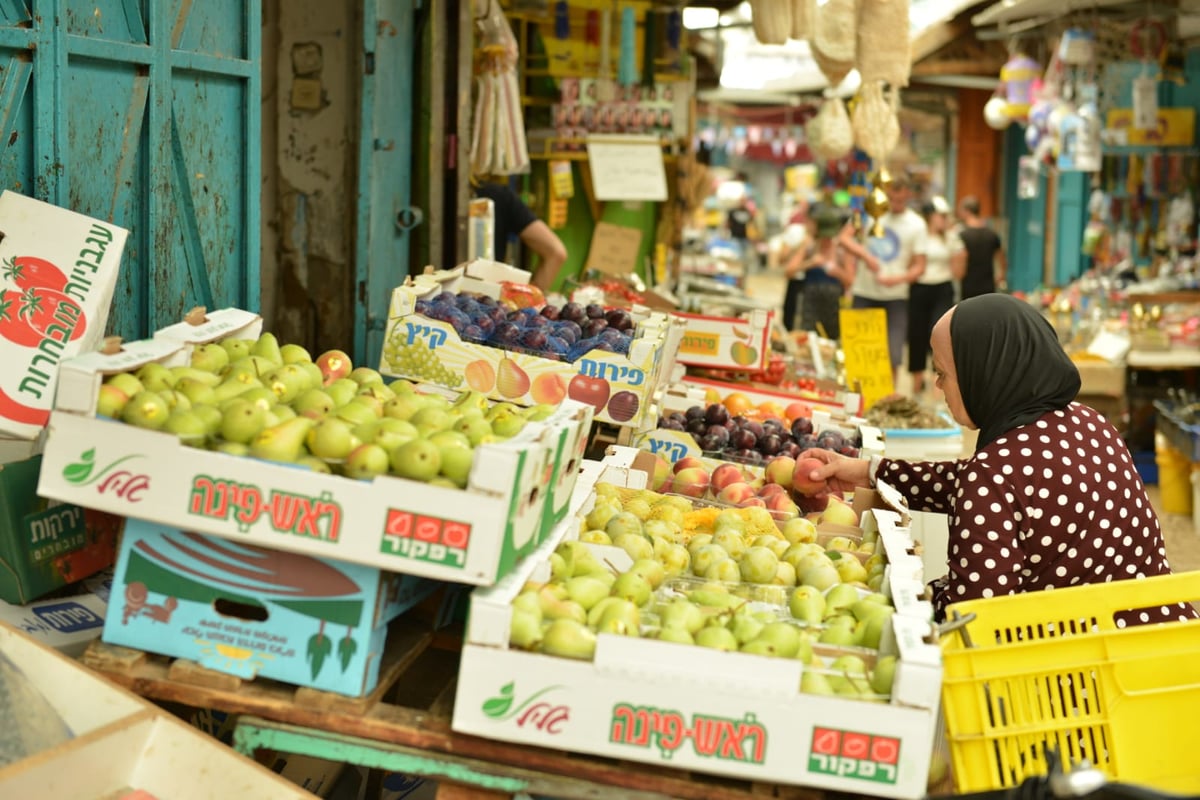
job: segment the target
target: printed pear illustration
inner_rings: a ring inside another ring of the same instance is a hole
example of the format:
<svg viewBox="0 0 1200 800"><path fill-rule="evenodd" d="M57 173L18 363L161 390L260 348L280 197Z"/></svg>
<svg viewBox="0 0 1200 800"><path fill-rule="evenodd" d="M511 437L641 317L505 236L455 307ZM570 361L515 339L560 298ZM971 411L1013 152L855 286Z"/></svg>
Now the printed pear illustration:
<svg viewBox="0 0 1200 800"><path fill-rule="evenodd" d="M243 606L264 608L268 618L272 604L317 620L317 631L308 641L306 655L314 681L333 650L333 638L325 632L326 625L346 627L346 636L337 643L337 654L343 673L347 670L357 648L351 634L362 619L364 604L361 587L339 570L313 557L228 542L187 532L171 532L135 543L124 576L125 584L142 583L147 592L165 596L176 603L184 600L210 606L218 599Z"/></svg>
<svg viewBox="0 0 1200 800"><path fill-rule="evenodd" d="M504 357L500 362L497 371L496 387L503 396L512 399L516 399L525 395L529 390L531 381L527 373L510 358Z"/></svg>

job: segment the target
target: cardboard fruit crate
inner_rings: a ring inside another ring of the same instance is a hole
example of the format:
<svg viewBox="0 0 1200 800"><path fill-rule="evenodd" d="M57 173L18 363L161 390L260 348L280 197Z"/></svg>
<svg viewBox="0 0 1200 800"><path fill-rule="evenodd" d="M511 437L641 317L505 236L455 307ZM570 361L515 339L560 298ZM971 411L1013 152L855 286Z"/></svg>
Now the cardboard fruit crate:
<svg viewBox="0 0 1200 800"><path fill-rule="evenodd" d="M19 668L68 728L72 738L21 760L0 767L0 798L57 797L84 800L110 800L136 788L171 800L219 800L230 797L252 797L267 800L296 800L315 797L191 727L164 710L116 686L72 660L0 622L0 651Z"/></svg>
<svg viewBox="0 0 1200 800"><path fill-rule="evenodd" d="M71 504L49 503L36 495L43 457L36 457L0 465L0 601L21 605L44 596L62 587L88 577L111 566L114 560L116 539L122 519L112 515Z"/></svg>
<svg viewBox="0 0 1200 800"><path fill-rule="evenodd" d="M476 736L771 783L793 784L887 797L923 798L936 734L941 722L938 706L941 670L939 649L923 641L930 623L895 613L885 638L900 656L891 701L883 704L804 694L797 691L804 666L801 661L725 652L649 639L599 634L593 661L576 661L508 647L512 602L528 580L548 580L550 548L544 547L496 586L474 591L458 681L452 728ZM898 517L880 510L878 523L884 536L893 534Z"/></svg>
<svg viewBox="0 0 1200 800"><path fill-rule="evenodd" d="M0 436L10 440L0 448L0 458L27 457L37 452L16 442L36 440L47 421L54 397L58 366L62 360L94 348L104 334L127 233L123 228L6 190L0 196L0 314L0 363L6 365L0 373Z"/></svg>
<svg viewBox="0 0 1200 800"><path fill-rule="evenodd" d="M621 426L640 426L651 409L654 393L664 369L669 369L675 355L668 351L666 332L670 325L663 314L653 314L640 324L627 355L595 350L570 363L526 352L512 351L463 340L450 324L416 313L417 294L405 286L394 289L388 318L388 336L395 337L408 352L435 354L439 363L460 382L449 388L478 390L490 399L523 405L556 404L568 398L593 406L597 420ZM389 358L386 346L378 368L382 374L420 381L436 381L436 376Z"/></svg>
<svg viewBox="0 0 1200 800"><path fill-rule="evenodd" d="M41 496L187 530L234 539L246 543L460 583L489 584L509 570L540 539L547 494L546 482L554 477L555 451L561 435L539 423L531 423L513 440L477 447L466 490L452 489L392 476L380 476L365 482L287 465L185 446L173 435L95 417L97 391L105 376L155 361L169 366L186 363L190 345L166 337L125 343L117 354L94 352L63 363L63 379L50 422L38 491ZM588 423L585 413L572 418L580 428Z"/></svg>
<svg viewBox="0 0 1200 800"><path fill-rule="evenodd" d="M1069 766L1086 759L1110 779L1183 796L1200 795L1200 771L1196 767L1194 742L1200 733L1200 623L1191 620L1118 628L1113 615L1130 609L1156 608L1200 599L1200 571L1134 580L1124 580L963 602L950 606L947 614L975 615L960 632L943 639L944 674L943 701L955 783L959 793L1016 787L1026 777L1046 774L1045 745L1058 748L1060 758Z"/></svg>
<svg viewBox="0 0 1200 800"><path fill-rule="evenodd" d="M194 661L201 666L247 679L261 676L358 698L375 689L389 622L433 592L437 582L358 565L245 545L132 519L125 526L103 638L105 642Z"/></svg>
<svg viewBox="0 0 1200 800"><path fill-rule="evenodd" d="M672 317L682 322L683 331L677 357L677 362L692 366L760 372L765 369L770 350L770 335L773 311L755 310L744 314L742 318L711 316L672 311Z"/></svg>

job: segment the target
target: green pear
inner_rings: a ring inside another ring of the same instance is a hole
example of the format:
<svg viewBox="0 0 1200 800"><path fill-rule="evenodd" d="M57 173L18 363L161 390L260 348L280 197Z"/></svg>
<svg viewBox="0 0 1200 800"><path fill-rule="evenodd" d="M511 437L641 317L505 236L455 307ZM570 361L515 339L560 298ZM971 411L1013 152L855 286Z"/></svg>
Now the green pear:
<svg viewBox="0 0 1200 800"><path fill-rule="evenodd" d="M728 626L741 646L758 637L765 627L764 623L754 617L744 610L735 613Z"/></svg>
<svg viewBox="0 0 1200 800"><path fill-rule="evenodd" d="M226 377L234 371L247 372L260 380L280 364L262 356L252 354L232 362L223 377Z"/></svg>
<svg viewBox="0 0 1200 800"><path fill-rule="evenodd" d="M390 453L394 449L402 444L418 437L418 432L412 424L403 420L385 417L354 428L354 434L363 441L378 444Z"/></svg>
<svg viewBox="0 0 1200 800"><path fill-rule="evenodd" d="M270 371L264 377L264 385L272 391L280 403L290 403L294 400L303 392L313 388L310 377L305 371L295 364L285 364Z"/></svg>
<svg viewBox="0 0 1200 800"><path fill-rule="evenodd" d="M548 561L551 572L551 581L557 584L561 584L573 576L571 564L564 555L558 552L554 552L549 556Z"/></svg>
<svg viewBox="0 0 1200 800"><path fill-rule="evenodd" d="M654 637L661 641L666 641L689 645L695 645L694 635L683 628L671 627L663 627L656 633Z"/></svg>
<svg viewBox="0 0 1200 800"><path fill-rule="evenodd" d="M608 604L597 621L596 629L598 633L608 633L636 637L640 635L641 624L639 607L633 602L618 598L616 603Z"/></svg>
<svg viewBox="0 0 1200 800"><path fill-rule="evenodd" d="M526 589L519 594L513 601L513 607L535 615L540 623L542 616L540 602L538 598L538 594L536 590Z"/></svg>
<svg viewBox="0 0 1200 800"><path fill-rule="evenodd" d="M660 608L659 612L660 622L663 628L679 628L685 630L690 634L694 634L704 627L705 615L699 606L682 598L678 598Z"/></svg>
<svg viewBox="0 0 1200 800"><path fill-rule="evenodd" d="M774 654L781 657L790 658L795 657L800 648L801 640L801 632L796 626L787 622L777 620L765 624L755 640L765 642L769 644Z"/></svg>
<svg viewBox="0 0 1200 800"><path fill-rule="evenodd" d="M124 372L122 373L115 373L107 377L104 382L104 385L110 385L115 387L121 391L128 397L132 397L146 389L140 380L132 373Z"/></svg>
<svg viewBox="0 0 1200 800"><path fill-rule="evenodd" d="M848 614L853 605L859 601L859 595L857 590L853 585L846 583L839 583L829 588L825 593L825 617L830 617L845 610Z"/></svg>
<svg viewBox="0 0 1200 800"><path fill-rule="evenodd" d="M611 589L611 595L631 601L639 607L647 604L653 593L653 588L647 578L636 572L631 570L623 573L617 577Z"/></svg>
<svg viewBox="0 0 1200 800"><path fill-rule="evenodd" d="M520 649L531 650L536 649L542 640L543 634L540 615L536 616L525 610L514 608L511 614L509 644Z"/></svg>
<svg viewBox="0 0 1200 800"><path fill-rule="evenodd" d="M580 541L594 544L607 545L612 546L612 540L604 530L588 529L579 534Z"/></svg>
<svg viewBox="0 0 1200 800"><path fill-rule="evenodd" d="M593 658L596 645L596 635L582 624L571 619L555 619L546 629L543 634L541 650L545 654L588 661Z"/></svg>
<svg viewBox="0 0 1200 800"><path fill-rule="evenodd" d="M825 616L825 598L823 593L813 587L804 585L796 587L789 595L789 611L794 618L809 625L818 625Z"/></svg>
<svg viewBox="0 0 1200 800"><path fill-rule="evenodd" d="M739 648L740 652L747 654L771 657L781 657L773 644L768 641L756 638L742 644Z"/></svg>
<svg viewBox="0 0 1200 800"><path fill-rule="evenodd" d="M274 334L267 332L263 332L258 337L250 349L250 355L260 357L267 360L273 365L280 365L284 362L277 339Z"/></svg>
<svg viewBox="0 0 1200 800"><path fill-rule="evenodd" d="M585 523L589 528L605 530L608 522L621 511L621 507L619 503L609 500L601 499L597 499L585 518Z"/></svg>
<svg viewBox="0 0 1200 800"><path fill-rule="evenodd" d="M535 422L545 420L554 414L557 410L557 406L550 404L537 404L526 409L524 416L527 421Z"/></svg>
<svg viewBox="0 0 1200 800"><path fill-rule="evenodd" d="M325 392L333 399L335 408L340 408L350 402L356 395L359 387L357 383L346 378L339 378L325 385Z"/></svg>
<svg viewBox="0 0 1200 800"><path fill-rule="evenodd" d="M262 430L250 441L250 454L254 457L272 461L285 462L295 462L304 452L306 436L315 423L310 418L298 416Z"/></svg>
<svg viewBox="0 0 1200 800"><path fill-rule="evenodd" d="M383 376L376 370L372 368L363 366L353 368L347 377L362 386L373 384L385 384Z"/></svg>
<svg viewBox="0 0 1200 800"><path fill-rule="evenodd" d="M747 547L742 533L731 528L726 528L716 531L713 535L713 544L720 546L726 551L728 557L736 561L745 554Z"/></svg>
<svg viewBox="0 0 1200 800"><path fill-rule="evenodd" d="M566 581L566 588L568 597L579 604L586 610L590 610L602 599L610 596L608 583L589 575L580 575L572 577Z"/></svg>
<svg viewBox="0 0 1200 800"><path fill-rule="evenodd" d="M327 392L319 388L310 388L298 395L292 403L292 407L298 414L317 419L330 413L335 407L332 399Z"/></svg>
<svg viewBox="0 0 1200 800"><path fill-rule="evenodd" d="M96 415L116 419L120 418L123 410L130 398L126 393L114 385L107 383L101 385L96 402Z"/></svg>
<svg viewBox="0 0 1200 800"><path fill-rule="evenodd" d="M222 441L217 443L214 447L215 451L225 454L240 457L248 456L249 452L249 445L239 442Z"/></svg>
<svg viewBox="0 0 1200 800"><path fill-rule="evenodd" d="M193 406L199 404L216 404L216 394L214 385L201 381L189 376L179 378L176 382L174 390L186 397Z"/></svg>
<svg viewBox="0 0 1200 800"><path fill-rule="evenodd" d="M238 397L248 391L261 385L257 378L249 378L245 380L235 377L226 379L215 387L213 400L216 405L220 406L224 403Z"/></svg>
<svg viewBox="0 0 1200 800"><path fill-rule="evenodd" d="M610 529L606 527L606 531L612 539L613 545L620 548L626 552L633 561L653 558L653 546L642 534L623 531L614 535Z"/></svg>
<svg viewBox="0 0 1200 800"><path fill-rule="evenodd" d="M454 401L452 407L463 410L474 409L484 413L489 406L488 397L479 391L469 390L461 393Z"/></svg>
<svg viewBox="0 0 1200 800"><path fill-rule="evenodd" d="M739 582L741 573L737 562L731 558L724 558L710 564L703 574L705 579L731 582Z"/></svg>
<svg viewBox="0 0 1200 800"><path fill-rule="evenodd" d="M859 643L855 630L856 621L850 616L836 616L829 619L824 629L817 638L820 643L838 646L855 646Z"/></svg>
<svg viewBox="0 0 1200 800"><path fill-rule="evenodd" d="M199 417L204 424L204 431L206 436L213 437L219 433L223 418L223 414L215 405L201 404L193 404L191 411Z"/></svg>
<svg viewBox="0 0 1200 800"><path fill-rule="evenodd" d="M223 440L247 445L264 427L267 413L266 409L255 403L245 400L238 399L231 402L223 413L220 435Z"/></svg>
<svg viewBox="0 0 1200 800"><path fill-rule="evenodd" d="M411 394L416 392L416 386L412 381L405 379L396 379L387 384L390 389L397 394Z"/></svg>
<svg viewBox="0 0 1200 800"><path fill-rule="evenodd" d="M221 378L214 373L199 369L192 366L182 365L170 367L169 370L173 377L175 388L179 389L178 382L186 377L212 387L221 382Z"/></svg>
<svg viewBox="0 0 1200 800"><path fill-rule="evenodd" d="M357 397L334 411L334 416L347 422L352 426L366 423L380 418L375 409L361 398Z"/></svg>
<svg viewBox="0 0 1200 800"><path fill-rule="evenodd" d="M182 443L190 446L203 447L207 433L206 423L202 417L190 408L172 411L167 418L162 429L177 436Z"/></svg>
<svg viewBox="0 0 1200 800"><path fill-rule="evenodd" d="M390 457L391 472L401 477L421 481L429 481L438 475L441 467L441 456L437 446L425 439L418 438L405 443L391 452Z"/></svg>
<svg viewBox="0 0 1200 800"><path fill-rule="evenodd" d="M173 387L175 379L169 368L159 362L150 362L139 367L135 374L147 390L159 392Z"/></svg>
<svg viewBox="0 0 1200 800"><path fill-rule="evenodd" d="M713 649L730 652L738 650L739 644L733 632L722 626L709 626L701 629L693 636L696 645Z"/></svg>
<svg viewBox="0 0 1200 800"><path fill-rule="evenodd" d="M779 561L776 568L776 573L771 582L773 584L788 587L794 587L797 583L797 575L794 567L785 561Z"/></svg>
<svg viewBox="0 0 1200 800"><path fill-rule="evenodd" d="M211 342L198 345L193 349L190 358L190 365L195 368L213 374L218 374L227 367L231 359L229 350L220 344Z"/></svg>
<svg viewBox="0 0 1200 800"><path fill-rule="evenodd" d="M388 473L390 464L388 452L380 445L373 443L364 443L355 448L347 455L343 467L343 471L346 476L353 479L364 480Z"/></svg>
<svg viewBox="0 0 1200 800"><path fill-rule="evenodd" d="M516 435L523 429L526 421L522 415L515 412L495 415L490 420L493 435L502 439L506 439Z"/></svg>
<svg viewBox="0 0 1200 800"><path fill-rule="evenodd" d="M121 419L125 422L132 425L153 430L159 430L165 425L170 413L170 408L167 402L159 393L147 389L133 396L125 405L122 410Z"/></svg>
<svg viewBox="0 0 1200 800"><path fill-rule="evenodd" d="M250 355L254 344L254 340L242 338L228 338L220 341L220 346L225 349L229 357L229 363L239 359Z"/></svg>
<svg viewBox="0 0 1200 800"><path fill-rule="evenodd" d="M322 459L335 461L344 460L359 443L353 434L351 424L337 417L326 417L316 422L308 431L306 443L310 453Z"/></svg>
<svg viewBox="0 0 1200 800"><path fill-rule="evenodd" d="M450 480L459 488L466 488L469 482L470 473L474 463L474 451L471 447L444 446L438 449L441 460L440 475Z"/></svg>
<svg viewBox="0 0 1200 800"><path fill-rule="evenodd" d="M313 360L308 350L300 345L292 343L287 343L279 347L280 356L283 364L311 363Z"/></svg>
<svg viewBox="0 0 1200 800"><path fill-rule="evenodd" d="M300 456L296 461L295 464L310 471L325 474L332 474L332 470L328 463L321 459L310 454Z"/></svg>
<svg viewBox="0 0 1200 800"><path fill-rule="evenodd" d="M748 548L738 562L741 578L744 582L767 584L774 580L779 562L778 557L770 547L760 546L753 546Z"/></svg>
<svg viewBox="0 0 1200 800"><path fill-rule="evenodd" d="M801 693L831 697L836 694L826 675L820 672L810 669L805 669L801 675L800 690Z"/></svg>
<svg viewBox="0 0 1200 800"><path fill-rule="evenodd" d="M645 579L652 589L657 589L664 581L666 577L666 570L662 562L656 558L649 559L640 559L633 564L629 571L637 574Z"/></svg>
<svg viewBox="0 0 1200 800"><path fill-rule="evenodd" d="M481 416L475 417L463 416L453 424L452 429L466 435L472 446L478 446L493 436L491 424Z"/></svg>

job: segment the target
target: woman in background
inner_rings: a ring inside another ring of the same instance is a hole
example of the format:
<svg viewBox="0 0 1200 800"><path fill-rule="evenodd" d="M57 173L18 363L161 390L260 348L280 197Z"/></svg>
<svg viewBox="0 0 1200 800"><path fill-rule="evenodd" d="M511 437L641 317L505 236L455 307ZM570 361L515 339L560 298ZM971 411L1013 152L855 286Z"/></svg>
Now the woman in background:
<svg viewBox="0 0 1200 800"><path fill-rule="evenodd" d="M785 273L789 279L788 296L793 297L795 291L800 297L800 330L816 331L829 339L837 340L840 336L839 312L841 299L853 281L854 263L839 241L845 222L833 209L821 209L810 219L809 230L815 235L811 248L802 248L793 253L785 265ZM785 307L785 317L789 313Z"/></svg>
<svg viewBox="0 0 1200 800"><path fill-rule="evenodd" d="M936 196L923 205L922 211L927 227L926 265L923 273L910 288L908 304L907 340L913 396L920 395L924 389L930 337L934 324L954 305L954 289L951 265L952 254L960 248L950 230L950 206L944 198Z"/></svg>

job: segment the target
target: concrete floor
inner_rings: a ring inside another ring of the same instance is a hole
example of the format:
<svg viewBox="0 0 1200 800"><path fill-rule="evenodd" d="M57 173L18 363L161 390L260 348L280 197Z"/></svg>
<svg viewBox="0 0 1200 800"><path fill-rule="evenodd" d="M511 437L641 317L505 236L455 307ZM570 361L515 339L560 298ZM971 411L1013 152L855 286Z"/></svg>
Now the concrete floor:
<svg viewBox="0 0 1200 800"><path fill-rule="evenodd" d="M1162 511L1161 498L1158 486L1152 485L1146 488L1153 507L1158 511L1171 567L1176 572L1200 570L1200 533L1194 526L1193 515L1169 514ZM746 282L747 294L757 298L774 301L779 308L782 304L786 280L780 271L761 271L748 277ZM911 393L911 381L906 371L901 369L897 389L901 394ZM973 451L974 441L972 432L964 434L964 456ZM936 403L940 398L929 396L930 403Z"/></svg>

